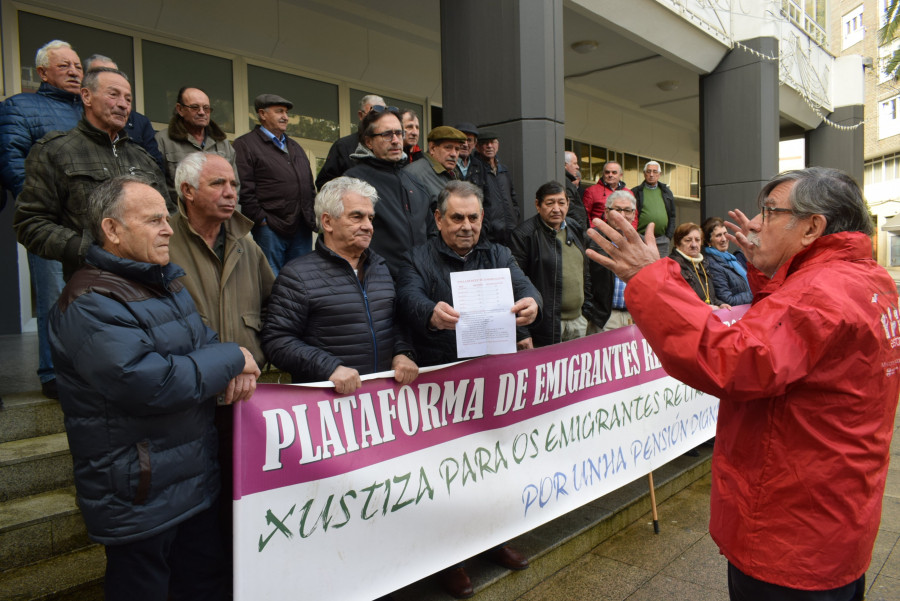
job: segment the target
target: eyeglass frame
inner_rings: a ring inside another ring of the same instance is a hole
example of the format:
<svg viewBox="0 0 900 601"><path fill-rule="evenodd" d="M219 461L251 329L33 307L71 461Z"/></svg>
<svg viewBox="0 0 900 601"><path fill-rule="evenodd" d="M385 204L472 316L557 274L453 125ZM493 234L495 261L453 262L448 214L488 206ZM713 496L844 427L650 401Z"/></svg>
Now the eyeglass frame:
<svg viewBox="0 0 900 601"><path fill-rule="evenodd" d="M194 104L188 105L178 102L179 105L194 112L199 112L201 108L207 113L210 114L213 112L214 108L210 105L206 105Z"/></svg>
<svg viewBox="0 0 900 601"><path fill-rule="evenodd" d="M763 205L760 209L761 216L761 220L764 224L767 220L771 221L773 213L786 213L796 215L796 211L788 208L774 207Z"/></svg>

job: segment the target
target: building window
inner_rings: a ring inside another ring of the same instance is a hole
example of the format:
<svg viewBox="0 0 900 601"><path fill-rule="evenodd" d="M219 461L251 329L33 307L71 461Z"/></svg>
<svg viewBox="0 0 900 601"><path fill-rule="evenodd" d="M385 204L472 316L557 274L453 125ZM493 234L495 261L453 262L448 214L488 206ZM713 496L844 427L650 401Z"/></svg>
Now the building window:
<svg viewBox="0 0 900 601"><path fill-rule="evenodd" d="M36 92L42 82L35 68L34 61L37 50L49 41L57 39L69 42L82 60L94 54L101 54L110 58L117 63L120 70L127 74L133 86L134 78L134 61L132 37L21 11L18 13L19 31L19 47L21 66L21 92Z"/></svg>
<svg viewBox="0 0 900 601"><path fill-rule="evenodd" d="M287 130L288 136L329 142L333 142L340 137L338 98L338 86L336 85L253 65L247 65L249 124L252 130L258 122L257 114L254 109L254 101L257 96L264 93L273 93L283 97L293 103Z"/></svg>
<svg viewBox="0 0 900 601"><path fill-rule="evenodd" d="M900 96L895 96L879 102L879 121L878 123L879 139L881 139L900 134L900 119L898 119L898 103L900 103Z"/></svg>
<svg viewBox="0 0 900 601"><path fill-rule="evenodd" d="M865 29L863 22L863 4L842 16L842 29L843 49L846 49L855 44L863 40Z"/></svg>
<svg viewBox="0 0 900 601"><path fill-rule="evenodd" d="M896 266L900 265L900 235L890 233L890 266Z"/></svg>
<svg viewBox="0 0 900 601"><path fill-rule="evenodd" d="M893 80L893 76L885 72L886 67L888 62L891 58L896 50L900 49L900 39L896 39L891 42L883 46L879 47L878 76L878 83L882 84Z"/></svg>
<svg viewBox="0 0 900 601"><path fill-rule="evenodd" d="M225 132L235 133L233 75L232 60L146 40L142 40L142 53L145 114L153 122L168 123L173 113L179 90L185 86L201 88L209 97L213 111L212 118Z"/></svg>

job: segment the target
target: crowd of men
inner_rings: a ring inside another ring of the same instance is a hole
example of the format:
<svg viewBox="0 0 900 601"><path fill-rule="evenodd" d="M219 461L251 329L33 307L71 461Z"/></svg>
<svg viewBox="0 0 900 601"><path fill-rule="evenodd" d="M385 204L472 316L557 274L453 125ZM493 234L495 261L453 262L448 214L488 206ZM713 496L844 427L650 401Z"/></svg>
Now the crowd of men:
<svg viewBox="0 0 900 601"><path fill-rule="evenodd" d="M213 119L209 95L189 84L179 90L168 127L153 135L145 118L132 111L132 85L108 57L95 56L86 70L70 45L55 39L38 51L35 64L43 82L37 93L12 96L0 108L0 163L3 186L15 196L14 227L27 251L38 298L42 390L61 399L75 468L77 493L91 536L108 546L107 599L159 599L171 591L201 599L218 597L224 581L219 535L230 536L228 510L218 506L219 490L230 485L231 402L252 396L261 367L269 362L298 381L331 381L340 395L354 392L365 374L392 369L397 383L412 383L420 368L458 360L454 330L461 314L452 306L451 272L505 267L511 272L518 350L549 345L635 322L657 333L686 320L673 317L660 327L652 297L691 316L696 331L715 329L709 306L701 308L674 282L662 291L663 263L675 225L674 199L655 160L644 165L644 181L630 190L622 180L622 165L608 161L597 184L583 189L576 155L565 154L566 182L547 182L534 193L535 215L523 223L510 171L499 159L500 136L469 123L435 127L420 141L419 116L367 95L360 103L358 132L335 141L316 179L303 147L286 134L293 102L274 93L260 94L253 103L260 124L231 143ZM735 241L761 273L771 278L792 257L826 234L827 207L769 206L789 198L783 187L789 180L768 188L761 200L766 226L782 212L813 220L782 253L759 245L759 224L738 213ZM752 578L800 589L821 584L805 573L792 579L785 568L758 567L794 551L779 547L758 554L750 541L756 530L718 524L737 585L751 591ZM645 331L669 372L723 395L786 395L797 378L767 380L765 364L752 371L754 391L700 375L725 359L685 364L683 347ZM463 564L443 573L444 586L457 598L474 594ZM512 570L527 567L527 559L507 545L499 545L488 557ZM883 490L882 467L868 464L873 486L854 489L868 501ZM842 587L862 563L850 559L828 563L846 577L821 580ZM747 318L746 334L759 344L769 333ZM721 459L741 479L747 458ZM715 354L721 347L700 338L689 346ZM876 459L885 453L883 437L864 451ZM720 505L741 516L749 510L726 498ZM868 525L875 510L867 505L853 514ZM770 306L780 292L759 280ZM896 293L878 288L884 302L896 304ZM720 491L737 487L718 473ZM876 427L889 429L886 409ZM850 472L866 462L847 458ZM842 391L846 398L875 390ZM791 503L788 492L777 495L778 503ZM896 405L896 377L889 387ZM659 277L636 276L644 268ZM743 339L727 346L736 354Z"/></svg>

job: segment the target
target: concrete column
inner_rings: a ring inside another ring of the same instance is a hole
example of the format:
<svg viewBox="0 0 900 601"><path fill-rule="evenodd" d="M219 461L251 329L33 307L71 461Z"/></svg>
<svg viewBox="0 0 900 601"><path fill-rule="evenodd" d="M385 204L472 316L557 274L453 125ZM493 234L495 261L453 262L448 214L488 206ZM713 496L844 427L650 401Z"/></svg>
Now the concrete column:
<svg viewBox="0 0 900 601"><path fill-rule="evenodd" d="M850 131L837 129L823 122L815 129L806 133L806 154L808 166L819 166L839 169L849 174L862 186L864 173L864 125ZM858 105L838 107L828 116L829 120L840 125L851 126L861 123L864 119L864 105Z"/></svg>
<svg viewBox="0 0 900 601"><path fill-rule="evenodd" d="M778 64L736 47L729 52L712 73L701 78L701 212L703 220L711 216L727 217L727 210L739 208L749 215L757 214L756 200L759 189L778 172L779 137ZM778 40L772 36L741 41L747 46L766 56L778 57Z"/></svg>
<svg viewBox="0 0 900 601"><path fill-rule="evenodd" d="M553 179L564 183L564 108L562 0L441 0L441 24L443 123L451 126L460 121L472 122L480 128L496 131L499 136L499 158L510 170L524 219L534 214L534 193L541 184Z"/></svg>

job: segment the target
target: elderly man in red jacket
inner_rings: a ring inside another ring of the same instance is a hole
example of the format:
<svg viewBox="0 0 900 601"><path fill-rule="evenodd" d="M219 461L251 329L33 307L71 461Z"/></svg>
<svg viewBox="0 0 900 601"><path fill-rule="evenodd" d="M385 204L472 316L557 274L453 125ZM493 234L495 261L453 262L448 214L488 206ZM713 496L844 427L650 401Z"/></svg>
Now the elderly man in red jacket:
<svg viewBox="0 0 900 601"><path fill-rule="evenodd" d="M770 599L863 599L864 580L879 525L894 419L900 388L900 313L895 282L872 258L871 244L872 225L858 185L847 175L836 170L815 167L779 175L765 186L759 196L760 214L751 219L735 209L729 238L745 251L755 300L743 318L729 327L690 291L674 261L659 258L650 225L643 242L619 214L610 216L611 227L594 220L607 237L589 234L610 256L590 255L628 282L626 299L630 312L671 376L721 399L713 464L710 533L727 559L731 600Z"/></svg>

